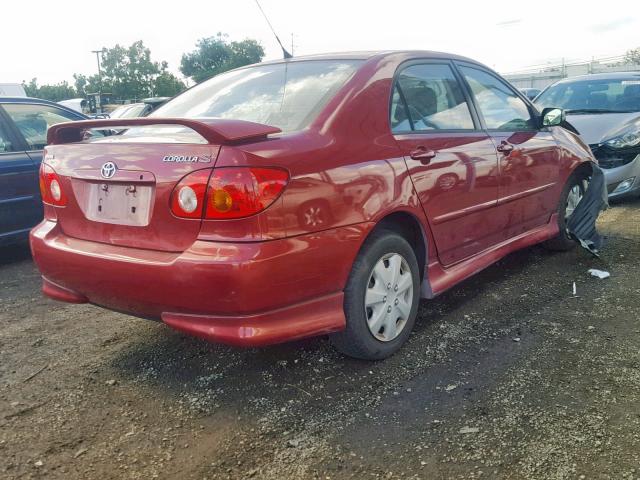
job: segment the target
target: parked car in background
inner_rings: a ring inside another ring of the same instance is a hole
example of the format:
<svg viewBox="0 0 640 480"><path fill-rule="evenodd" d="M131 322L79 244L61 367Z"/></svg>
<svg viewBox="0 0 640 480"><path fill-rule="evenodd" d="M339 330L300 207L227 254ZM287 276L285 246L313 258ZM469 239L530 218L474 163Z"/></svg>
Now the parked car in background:
<svg viewBox="0 0 640 480"><path fill-rule="evenodd" d="M588 143L600 165L604 170L610 198L640 195L640 72L619 72L613 73L594 74L564 79L548 87L536 98L535 103L539 108L556 107L565 109L568 121L576 127L584 141Z"/></svg>
<svg viewBox="0 0 640 480"><path fill-rule="evenodd" d="M122 105L109 113L109 118L131 118L144 117L148 115L160 106L168 101L170 97L153 97L151 98L143 99L142 102Z"/></svg>
<svg viewBox="0 0 640 480"><path fill-rule="evenodd" d="M541 91L540 89L534 88L521 88L519 89L528 99L533 101L536 97Z"/></svg>
<svg viewBox="0 0 640 480"><path fill-rule="evenodd" d="M0 96L13 96L26 97L26 93L23 85L16 83L0 83Z"/></svg>
<svg viewBox="0 0 640 480"><path fill-rule="evenodd" d="M51 126L41 177L46 219L30 233L33 256L43 276L43 293L61 301L93 304L143 317L161 320L175 329L213 341L250 347L327 333L338 350L358 358L379 359L394 354L407 339L416 319L419 297L432 298L513 251L544 241L549 248L565 250L576 246L565 229L593 171L593 155L576 134L564 128L564 113L556 108L539 112L524 96L492 70L466 57L419 51L318 55L257 64L221 74L184 92L146 118L99 120ZM87 130L125 128L121 134L102 139L85 137Z"/></svg>
<svg viewBox="0 0 640 480"><path fill-rule="evenodd" d="M89 105L86 99L82 98L73 98L75 99L62 100L57 103L85 115L89 113Z"/></svg>
<svg viewBox="0 0 640 480"><path fill-rule="evenodd" d="M42 220L43 212L39 189L38 174L48 127L59 123L87 119L84 115L52 102L24 97L0 97L0 245L26 240L30 229Z"/></svg>

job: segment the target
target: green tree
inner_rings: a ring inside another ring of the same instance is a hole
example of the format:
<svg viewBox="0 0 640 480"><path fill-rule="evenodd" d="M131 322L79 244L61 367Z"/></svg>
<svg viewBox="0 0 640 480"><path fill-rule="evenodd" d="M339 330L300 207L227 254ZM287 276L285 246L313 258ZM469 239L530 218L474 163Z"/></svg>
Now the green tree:
<svg viewBox="0 0 640 480"><path fill-rule="evenodd" d="M28 83L27 83L23 80L22 85L24 89L27 96L37 98L38 92L37 78L32 78L32 80Z"/></svg>
<svg viewBox="0 0 640 480"><path fill-rule="evenodd" d="M48 84L38 85L36 77L34 78L28 83L23 82L23 86L27 95L31 97L39 98L56 102L77 97L77 93L73 86L65 81L55 84Z"/></svg>
<svg viewBox="0 0 640 480"><path fill-rule="evenodd" d="M180 69L182 74L193 79L194 81L199 82L223 72L249 64L260 62L264 56L264 48L255 40L249 38L239 42L235 41L229 42L226 35L218 32L217 36L200 39L197 43L194 51L182 55Z"/></svg>
<svg viewBox="0 0 640 480"><path fill-rule="evenodd" d="M165 70L154 80L153 94L156 96L166 96L171 97L176 95L186 89L185 83L172 73Z"/></svg>
<svg viewBox="0 0 640 480"><path fill-rule="evenodd" d="M56 101L71 98L84 97L90 94L99 92L112 94L114 98L122 100L139 99L152 96L173 96L184 90L186 86L182 80L168 70L167 62L155 62L151 60L150 50L144 46L143 41L138 41L127 47L116 45L111 48L103 49L101 55L101 78L97 75L73 74L73 86L65 81L51 85L38 85L36 77L27 83L23 82L26 93L30 96Z"/></svg>
<svg viewBox="0 0 640 480"><path fill-rule="evenodd" d="M75 88L78 93L78 95L83 97L91 93L95 93L100 91L99 80L98 75L87 76L83 74L73 74Z"/></svg>
<svg viewBox="0 0 640 480"><path fill-rule="evenodd" d="M115 98L124 99L139 99L152 96L173 96L186 88L185 84L177 77L169 71L167 62L155 62L151 60L150 50L139 40L127 48L117 44L113 47L103 49L101 56L101 71L102 93L111 93ZM81 75L74 75L76 88L86 93L92 93L100 91L100 78L96 75L86 76Z"/></svg>
<svg viewBox="0 0 640 480"><path fill-rule="evenodd" d="M640 47L633 49L627 51L624 58L624 63L627 64L640 64Z"/></svg>
<svg viewBox="0 0 640 480"><path fill-rule="evenodd" d="M140 98L152 95L154 79L161 73L161 65L151 60L150 50L144 46L143 41L137 41L127 48L117 44L113 47L102 51L102 91L111 93L116 97L124 99Z"/></svg>

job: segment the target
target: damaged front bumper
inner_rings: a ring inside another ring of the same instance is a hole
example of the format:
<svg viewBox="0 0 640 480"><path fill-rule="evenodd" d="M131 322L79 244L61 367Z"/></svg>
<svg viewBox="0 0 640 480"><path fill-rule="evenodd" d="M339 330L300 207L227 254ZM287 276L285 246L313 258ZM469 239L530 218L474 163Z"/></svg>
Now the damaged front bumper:
<svg viewBox="0 0 640 480"><path fill-rule="evenodd" d="M604 173L607 190L608 195L610 199L619 198L636 195L640 195L640 148L631 148L624 151L613 149L600 144L590 146L592 151Z"/></svg>

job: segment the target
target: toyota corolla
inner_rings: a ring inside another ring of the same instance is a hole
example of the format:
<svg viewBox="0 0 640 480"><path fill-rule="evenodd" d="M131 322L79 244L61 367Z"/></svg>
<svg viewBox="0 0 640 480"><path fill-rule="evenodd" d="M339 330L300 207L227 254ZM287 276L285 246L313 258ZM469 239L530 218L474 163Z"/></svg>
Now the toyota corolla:
<svg viewBox="0 0 640 480"><path fill-rule="evenodd" d="M244 346L262 345L326 334L340 351L359 358L378 359L391 355L407 340L416 319L419 299L434 297L516 249L543 242L553 249L566 250L576 245L567 235L566 222L584 193L594 160L588 147L570 130L560 109L537 110L530 101L489 68L467 58L434 52L380 52L313 56L259 64L224 73L198 85L168 102L147 118L74 122L51 127L40 177L46 219L31 232L31 245L46 295L61 301L92 304L141 317L159 320L180 331L212 341ZM90 135L92 129L115 132L99 138Z"/></svg>

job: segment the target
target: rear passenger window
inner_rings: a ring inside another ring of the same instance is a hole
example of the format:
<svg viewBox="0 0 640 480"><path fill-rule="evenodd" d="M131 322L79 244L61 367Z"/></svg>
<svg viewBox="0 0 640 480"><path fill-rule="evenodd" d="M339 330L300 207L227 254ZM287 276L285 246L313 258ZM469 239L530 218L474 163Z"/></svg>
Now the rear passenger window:
<svg viewBox="0 0 640 480"><path fill-rule="evenodd" d="M0 154L3 153L10 152L14 151L14 146L9 136L8 129L4 126L2 118L0 116Z"/></svg>
<svg viewBox="0 0 640 480"><path fill-rule="evenodd" d="M445 64L421 64L408 67L399 73L394 87L391 105L391 127L393 132L443 130L441 129L464 130L475 129L468 105L463 95L459 84L450 66Z"/></svg>
<svg viewBox="0 0 640 480"><path fill-rule="evenodd" d="M471 89L478 107L484 119L487 129L514 131L515 130L534 130L536 127L529 110L524 101L520 98L502 81L490 74L471 67L459 66Z"/></svg>
<svg viewBox="0 0 640 480"><path fill-rule="evenodd" d="M46 139L47 129L51 126L59 123L83 119L66 111L52 106L36 104L7 104L3 107L13 121L15 125L22 134L28 145L29 150L39 150L44 148L46 144Z"/></svg>

